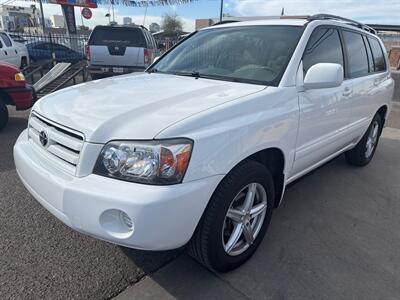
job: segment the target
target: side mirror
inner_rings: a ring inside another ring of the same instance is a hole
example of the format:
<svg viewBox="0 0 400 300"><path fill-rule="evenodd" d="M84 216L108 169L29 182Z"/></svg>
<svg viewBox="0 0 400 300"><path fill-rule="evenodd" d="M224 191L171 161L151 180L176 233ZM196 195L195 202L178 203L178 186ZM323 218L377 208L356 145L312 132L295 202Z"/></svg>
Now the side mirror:
<svg viewBox="0 0 400 300"><path fill-rule="evenodd" d="M157 61L160 57L161 56L158 56L154 58L153 63Z"/></svg>
<svg viewBox="0 0 400 300"><path fill-rule="evenodd" d="M329 88L337 87L341 85L344 79L344 72L343 68L340 64L328 63L319 63L314 65L310 68L306 74L304 81L304 90L316 89Z"/></svg>

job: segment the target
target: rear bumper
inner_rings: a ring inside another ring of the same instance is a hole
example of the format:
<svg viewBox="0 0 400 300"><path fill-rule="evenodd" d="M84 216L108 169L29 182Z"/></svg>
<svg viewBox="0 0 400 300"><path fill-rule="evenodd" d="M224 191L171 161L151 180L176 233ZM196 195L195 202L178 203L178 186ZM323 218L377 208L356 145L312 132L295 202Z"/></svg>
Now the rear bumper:
<svg viewBox="0 0 400 300"><path fill-rule="evenodd" d="M124 74L136 72L142 72L147 68L143 67L135 67L119 66L99 65L89 65L87 68L88 72L91 74L112 75Z"/></svg>
<svg viewBox="0 0 400 300"><path fill-rule="evenodd" d="M17 110L25 110L31 108L34 103L35 103L36 99L36 94L32 86L28 85L24 86L26 87L21 87L5 88L4 91L9 95L10 99L15 106Z"/></svg>

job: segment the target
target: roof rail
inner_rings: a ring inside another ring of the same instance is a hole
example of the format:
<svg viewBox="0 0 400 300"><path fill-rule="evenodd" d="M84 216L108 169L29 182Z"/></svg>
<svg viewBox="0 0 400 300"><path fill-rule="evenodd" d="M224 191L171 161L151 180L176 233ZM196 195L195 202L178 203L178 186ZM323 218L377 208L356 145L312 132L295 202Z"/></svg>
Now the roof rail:
<svg viewBox="0 0 400 300"><path fill-rule="evenodd" d="M364 30L370 33L375 34L377 33L376 30L371 27L357 21L338 16L334 15L326 14L318 14L308 17L308 21L323 20L335 20L342 21L350 25L352 25Z"/></svg>
<svg viewBox="0 0 400 300"><path fill-rule="evenodd" d="M225 21L221 21L214 24L212 26L220 25L225 24L231 23L240 22L239 20L223 20Z"/></svg>

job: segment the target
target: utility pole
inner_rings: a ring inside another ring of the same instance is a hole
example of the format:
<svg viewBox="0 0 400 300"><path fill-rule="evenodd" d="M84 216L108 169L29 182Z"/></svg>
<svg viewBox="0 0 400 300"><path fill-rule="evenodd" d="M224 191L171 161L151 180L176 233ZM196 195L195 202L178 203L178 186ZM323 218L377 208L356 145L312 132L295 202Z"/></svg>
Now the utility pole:
<svg viewBox="0 0 400 300"><path fill-rule="evenodd" d="M39 0L41 15L41 20L43 33L45 33L45 21L43 7L42 0Z"/></svg>
<svg viewBox="0 0 400 300"><path fill-rule="evenodd" d="M222 22L223 16L223 0L221 0L220 15L220 22Z"/></svg>

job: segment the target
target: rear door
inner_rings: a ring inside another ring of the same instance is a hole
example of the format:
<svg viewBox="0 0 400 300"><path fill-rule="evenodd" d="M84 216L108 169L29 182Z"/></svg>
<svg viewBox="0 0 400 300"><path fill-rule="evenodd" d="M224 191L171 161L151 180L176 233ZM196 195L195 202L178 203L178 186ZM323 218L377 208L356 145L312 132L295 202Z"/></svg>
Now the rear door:
<svg viewBox="0 0 400 300"><path fill-rule="evenodd" d="M104 26L100 26L95 28L90 38L88 43L90 50L90 65L116 66L139 67L144 67L144 49L146 46L146 41L140 28L118 27Z"/></svg>
<svg viewBox="0 0 400 300"><path fill-rule="evenodd" d="M356 31L346 30L342 30L343 37L347 56L347 65L348 65L346 77L352 82L353 88L353 96L351 102L351 123L349 129L349 135L356 139L365 133L375 113L376 113L383 101L381 100L382 94L385 90L385 83L388 76L386 72L386 64L382 47L377 39Z"/></svg>
<svg viewBox="0 0 400 300"><path fill-rule="evenodd" d="M20 55L19 57L18 51L12 42L12 41L8 35L4 32L0 32L0 36L3 43L3 47L1 50L3 55L2 55L6 60L8 62L14 65L19 68L20 68L21 64Z"/></svg>

